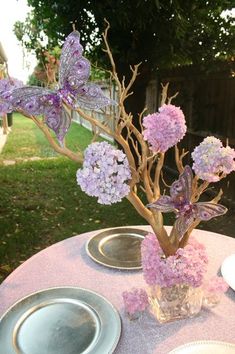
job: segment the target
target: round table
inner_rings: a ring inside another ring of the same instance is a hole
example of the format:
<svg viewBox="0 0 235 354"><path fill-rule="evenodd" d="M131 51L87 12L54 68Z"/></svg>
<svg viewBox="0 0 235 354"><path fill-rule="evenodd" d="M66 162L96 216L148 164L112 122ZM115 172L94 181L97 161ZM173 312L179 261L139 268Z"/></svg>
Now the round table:
<svg viewBox="0 0 235 354"><path fill-rule="evenodd" d="M235 343L235 292L230 288L222 297L220 304L210 310L202 310L199 316L193 318L160 325L148 312L144 313L140 319L133 321L128 320L123 308L122 292L135 287L146 287L141 270L121 270L108 268L93 261L86 253L86 241L103 230L97 230L76 236L55 244L38 253L25 262L9 275L0 286L0 316L16 301L33 292L51 287L66 286L74 286L88 289L96 292L104 296L116 307L120 314L122 322L122 331L120 340L114 352L118 354L165 354L180 345L197 340L215 340ZM212 276L217 274L224 259L235 252L235 239L215 233L194 229L193 233L196 239L205 245L209 256L209 268L208 273ZM150 230L149 226L134 226L144 230Z"/></svg>

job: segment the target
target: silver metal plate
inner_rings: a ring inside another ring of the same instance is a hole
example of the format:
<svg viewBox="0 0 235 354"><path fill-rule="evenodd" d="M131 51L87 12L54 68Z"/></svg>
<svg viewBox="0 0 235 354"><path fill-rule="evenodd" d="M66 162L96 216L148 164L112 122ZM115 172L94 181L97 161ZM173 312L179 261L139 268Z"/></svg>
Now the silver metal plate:
<svg viewBox="0 0 235 354"><path fill-rule="evenodd" d="M122 269L141 269L141 253L140 249L141 243L145 236L148 232L140 229L128 228L115 228L100 233L94 236L87 242L86 249L87 253L92 259L98 263L108 267Z"/></svg>
<svg viewBox="0 0 235 354"><path fill-rule="evenodd" d="M119 314L112 304L103 297L94 292L86 289L70 287L65 287L61 288L51 288L34 293L22 299L15 304L4 314L0 320L0 354L65 354L97 354L112 353L118 342L121 331L121 323Z"/></svg>

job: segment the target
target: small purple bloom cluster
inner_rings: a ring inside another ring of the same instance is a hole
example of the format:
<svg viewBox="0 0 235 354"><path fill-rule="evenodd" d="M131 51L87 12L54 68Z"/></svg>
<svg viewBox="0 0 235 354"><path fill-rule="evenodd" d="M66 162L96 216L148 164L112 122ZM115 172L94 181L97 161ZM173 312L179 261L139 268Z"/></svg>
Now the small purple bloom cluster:
<svg viewBox="0 0 235 354"><path fill-rule="evenodd" d="M205 282L204 283L202 289L203 287L204 292L215 294L220 294L225 293L228 289L229 286L228 285L224 280L223 278L216 276L212 277L212 278Z"/></svg>
<svg viewBox="0 0 235 354"><path fill-rule="evenodd" d="M10 78L0 79L0 115L7 113L10 113L13 109L10 99L11 95L11 92L15 89L23 86L23 82L19 81L18 79Z"/></svg>
<svg viewBox="0 0 235 354"><path fill-rule="evenodd" d="M155 235L151 233L149 233L142 242L141 249L143 272L146 283L150 285L158 285L162 287L168 287L180 284L186 284L194 287L198 287L202 284L204 276L207 270L208 259L205 248L204 246L191 237L185 248L179 248L175 254L166 258Z"/></svg>
<svg viewBox="0 0 235 354"><path fill-rule="evenodd" d="M97 142L89 145L84 154L83 168L77 171L77 181L83 191L89 195L92 196L98 197L98 203L103 204L112 204L121 201L123 197L127 196L130 190L130 186L126 183L131 179L131 173L126 155L121 151L116 149L107 142Z"/></svg>
<svg viewBox="0 0 235 354"><path fill-rule="evenodd" d="M163 106L159 108L159 113L151 114L145 117L143 121L143 125L145 129L143 132L144 139L148 142L153 152L165 152L171 147L178 143L182 139L186 132L186 127L184 114L180 108L170 104L168 105L164 104Z"/></svg>
<svg viewBox="0 0 235 354"><path fill-rule="evenodd" d="M127 291L123 292L122 297L123 295L123 300L126 312L130 314L131 315L135 314L137 312L141 312L145 310L149 304L148 300L148 296L145 290L143 289L141 289L133 288L132 291Z"/></svg>
<svg viewBox="0 0 235 354"><path fill-rule="evenodd" d="M192 153L192 157L194 162L192 167L199 178L206 181L211 182L215 182L220 180L220 175L222 174L226 175L230 173L235 170L235 150L228 146L224 148L222 142L218 139L212 136L211 136L204 139L199 146L196 147Z"/></svg>

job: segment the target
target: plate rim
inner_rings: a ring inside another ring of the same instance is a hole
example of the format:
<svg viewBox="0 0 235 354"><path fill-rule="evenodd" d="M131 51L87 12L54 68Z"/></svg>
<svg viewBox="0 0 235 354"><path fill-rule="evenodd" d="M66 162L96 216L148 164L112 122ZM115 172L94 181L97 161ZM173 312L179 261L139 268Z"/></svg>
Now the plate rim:
<svg viewBox="0 0 235 354"><path fill-rule="evenodd" d="M173 349L169 352L166 354L177 354L178 350L179 350L196 345L212 344L213 345L221 345L233 348L235 349L235 343L225 342L226 341L208 340L196 340L198 341L194 341L186 343L177 347Z"/></svg>
<svg viewBox="0 0 235 354"><path fill-rule="evenodd" d="M232 254L231 254L224 259L221 266L221 273L223 278L227 284L228 284L231 289L235 291L235 286L233 287L232 287L230 282L228 278L224 272L225 265L226 261L227 263L229 258L234 258L235 260L235 253L234 253ZM235 281L234 282L235 284Z"/></svg>
<svg viewBox="0 0 235 354"><path fill-rule="evenodd" d="M106 233L111 232L118 232L122 233L133 232L139 232L143 233L139 235L139 237L144 239L144 237L150 232L148 231L143 229L128 227L118 227L116 228L112 228L106 229L94 235L89 239L87 241L85 245L85 249L88 256L94 261L98 264L99 264L108 268L123 270L140 270L142 269L142 265L138 266L117 266L107 263L103 262L99 260L90 252L89 248L89 244L97 238L102 236L104 233L107 237L112 235L112 233L109 235Z"/></svg>
<svg viewBox="0 0 235 354"><path fill-rule="evenodd" d="M87 288L71 286L53 286L55 287L51 287L45 288L32 292L16 301L4 312L0 318L0 326L1 328L1 323L4 318L11 312L13 308L22 302L26 300L32 296L48 291L59 290L67 289L84 291L99 297L100 298L105 302L103 303L107 303L112 310L115 319L117 323L117 332L112 344L110 348L109 349L109 354L113 353L120 339L122 330L122 326L121 317L119 312L115 306L104 296L100 294L93 290L91 290ZM87 352L87 354L93 354L93 347L92 351ZM94 311L98 311L95 308ZM90 306L88 302L87 304L89 306Z"/></svg>

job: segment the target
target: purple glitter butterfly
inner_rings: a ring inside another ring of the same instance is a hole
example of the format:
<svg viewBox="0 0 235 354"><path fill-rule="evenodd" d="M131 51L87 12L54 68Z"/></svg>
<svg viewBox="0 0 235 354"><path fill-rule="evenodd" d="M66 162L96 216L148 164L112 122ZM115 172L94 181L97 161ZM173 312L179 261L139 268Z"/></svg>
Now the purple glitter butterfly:
<svg viewBox="0 0 235 354"><path fill-rule="evenodd" d="M227 208L222 205L208 202L202 202L192 203L190 202L192 194L192 184L193 176L191 168L186 165L184 170L177 181L173 182L170 188L170 196L162 196L156 201L148 205L148 207L153 208L159 211L164 212L176 212L177 218L175 225L180 238L185 234L195 220L197 219L206 221L210 219L224 214L227 212Z"/></svg>
<svg viewBox="0 0 235 354"><path fill-rule="evenodd" d="M54 131L60 143L62 143L64 137L67 132L71 122L70 116L63 106L64 102L74 109L78 107L90 109L97 109L110 104L115 104L115 102L106 97L99 86L91 83L87 83L90 73L90 64L88 60L82 56L83 52L83 48L80 43L80 37L79 32L74 31L67 37L63 46L60 60L59 77L59 87L57 91L52 90L39 87L29 86L14 90L11 97L11 102L16 110L21 110L30 115L44 115L46 124Z"/></svg>

